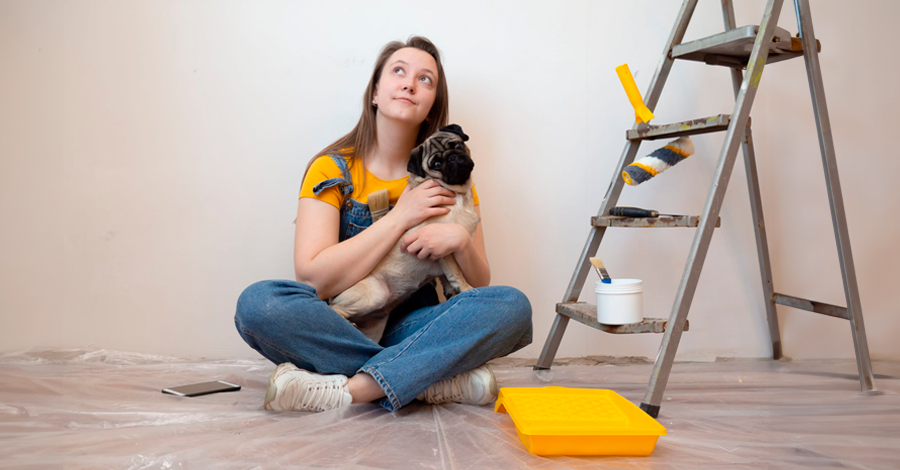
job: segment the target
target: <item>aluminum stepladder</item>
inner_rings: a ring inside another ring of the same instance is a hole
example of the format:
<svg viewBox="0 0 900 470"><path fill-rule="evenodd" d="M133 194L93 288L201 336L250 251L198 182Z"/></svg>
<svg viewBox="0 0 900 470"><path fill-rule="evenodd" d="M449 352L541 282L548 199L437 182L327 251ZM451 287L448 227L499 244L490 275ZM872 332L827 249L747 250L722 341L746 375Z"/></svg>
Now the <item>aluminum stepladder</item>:
<svg viewBox="0 0 900 470"><path fill-rule="evenodd" d="M874 392L874 383L848 232L818 56L819 45L814 35L808 0L794 0L799 33L797 38L785 37L776 26L784 0L768 0L759 26L736 28L732 0L721 0L725 32L685 44L681 43L698 0L684 0L660 61L645 97L645 105L654 110L675 59L695 60L730 67L736 101L732 114L665 125L636 124L625 134L628 140L597 216L593 217L591 230L562 303L556 304L557 315L534 370L550 369L570 318L610 334L663 333L663 339L641 407L649 416L657 417L682 333L688 327L687 316L714 229L719 223L719 213L739 147L743 149L768 324L774 360L783 356L775 305L779 304L849 320L855 348L861 391ZM765 64L804 56L817 128L842 276L847 307L840 307L774 293L749 115ZM589 258L595 255L607 227L697 227L679 288L668 320L647 318L641 323L617 326L604 325L597 322L595 306L577 301L590 268ZM621 173L634 159L642 141L712 132L726 130L714 178L701 216L660 217L655 219L631 219L607 216L609 209L615 206L624 185ZM751 41L753 45L749 54L736 52Z"/></svg>

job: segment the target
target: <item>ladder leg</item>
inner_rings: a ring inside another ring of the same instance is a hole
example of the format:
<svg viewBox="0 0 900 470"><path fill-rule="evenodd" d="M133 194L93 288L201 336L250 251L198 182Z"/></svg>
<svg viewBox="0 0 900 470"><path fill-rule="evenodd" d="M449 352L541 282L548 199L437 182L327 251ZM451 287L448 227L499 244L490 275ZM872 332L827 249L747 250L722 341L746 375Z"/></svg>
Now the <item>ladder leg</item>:
<svg viewBox="0 0 900 470"><path fill-rule="evenodd" d="M777 360L782 357L782 352L780 332L777 316L775 298L763 211L751 129L748 124L743 137L742 147L745 163L745 169L755 232L761 280L772 349L772 357ZM725 29L730 30L736 27L732 0L723 0L722 4ZM731 72L735 98L739 94L743 76L740 70L732 67Z"/></svg>
<svg viewBox="0 0 900 470"><path fill-rule="evenodd" d="M569 321L569 317L559 314L558 313L540 356L533 370L546 370L550 369Z"/></svg>
<svg viewBox="0 0 900 470"><path fill-rule="evenodd" d="M849 235L839 179L832 136L825 98L824 88L808 0L794 0L806 65L809 84L815 115L833 223L842 274L847 305L856 354L861 390L865 392L874 390L874 379L869 354L863 319L856 275L852 257Z"/></svg>
<svg viewBox="0 0 900 470"><path fill-rule="evenodd" d="M764 300L772 350L772 357L777 360L782 357L782 350L780 332L777 316L775 298L765 225L759 188L759 184L752 138L751 129L748 125L743 138L743 150L747 180L750 196L751 210L754 222L754 228L757 244L757 250ZM733 71L739 74L738 70Z"/></svg>
<svg viewBox="0 0 900 470"><path fill-rule="evenodd" d="M715 179L707 198L701 220L701 225L695 235L682 279L644 399L640 407L651 416L657 417L664 392L700 273L719 214L742 135L746 129L751 108L768 54L768 44L773 37L783 0L768 0L748 64L747 71L737 98L731 122L728 128L718 162Z"/></svg>
<svg viewBox="0 0 900 470"><path fill-rule="evenodd" d="M651 81L650 86L645 98L645 104L652 111L656 105L674 61L671 57L671 50L674 45L680 44L698 0L684 0L674 27L670 35L663 55ZM577 302L590 269L589 258L596 253L605 231L605 227L592 227L591 231L585 245L562 302ZM632 163L640 145L640 141L629 141L624 148L605 197L597 215L606 215L610 209L616 205L624 184L621 173L626 166ZM563 320L558 313L555 322L535 369L548 369L552 363L568 321L568 316Z"/></svg>

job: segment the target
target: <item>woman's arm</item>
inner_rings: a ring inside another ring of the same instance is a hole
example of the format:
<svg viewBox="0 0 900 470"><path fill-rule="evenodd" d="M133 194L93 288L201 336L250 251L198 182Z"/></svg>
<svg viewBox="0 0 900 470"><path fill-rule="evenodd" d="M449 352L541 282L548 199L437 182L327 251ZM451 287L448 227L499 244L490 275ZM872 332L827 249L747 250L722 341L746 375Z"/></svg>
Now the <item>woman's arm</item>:
<svg viewBox="0 0 900 470"><path fill-rule="evenodd" d="M395 208L377 222L350 239L339 244L340 211L326 202L310 198L301 198L299 202L295 238L294 262L297 281L314 287L320 299L327 299L345 290L367 275L385 255L407 229L432 216L445 214L450 211L445 205L454 203L453 193L441 187L433 181L423 183L413 190L405 190Z"/></svg>
<svg viewBox="0 0 900 470"><path fill-rule="evenodd" d="M299 202L295 236L294 260L296 280L315 288L320 299L330 298L356 283L366 275L388 251L405 230L396 221L384 218L343 243L339 243L340 213L338 209L326 202L311 198L301 198Z"/></svg>
<svg viewBox="0 0 900 470"><path fill-rule="evenodd" d="M468 283L473 287L482 287L490 284L491 274L485 250L482 224L480 221L471 237L465 228L457 224L429 224L404 237L400 248L422 259L428 258L435 260L453 254ZM480 206L475 206L474 211L481 218Z"/></svg>
<svg viewBox="0 0 900 470"><path fill-rule="evenodd" d="M465 241L458 251L454 252L454 256L468 283L473 287L482 287L490 284L491 276L490 268L485 250L482 223L479 222L472 237L467 236ZM480 206L475 206L474 209L480 220L481 217Z"/></svg>

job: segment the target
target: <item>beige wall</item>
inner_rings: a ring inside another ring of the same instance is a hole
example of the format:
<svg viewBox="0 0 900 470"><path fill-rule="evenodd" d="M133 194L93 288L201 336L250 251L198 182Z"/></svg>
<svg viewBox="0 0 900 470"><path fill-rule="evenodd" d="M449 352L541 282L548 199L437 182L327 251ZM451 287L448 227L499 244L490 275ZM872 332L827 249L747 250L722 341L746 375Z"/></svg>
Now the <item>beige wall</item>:
<svg viewBox="0 0 900 470"><path fill-rule="evenodd" d="M257 357L237 336L231 319L240 290L259 279L292 277L293 219L301 173L310 156L351 127L360 111L360 97L381 44L416 33L430 37L443 51L452 100L452 118L470 134L494 282L522 288L534 305L535 343L516 355L536 358L552 320L622 148L633 116L613 69L626 61L645 91L679 6L677 1L437 2L39 1L0 1L0 353L35 347L84 347L209 357ZM823 45L821 58L870 347L874 357L900 357L896 293L900 284L899 224L893 217L900 192L894 112L900 107L895 81L900 72L892 55L900 4L888 1L845 2L813 1L816 31ZM752 120L777 292L845 305L803 61L796 60L766 67ZM681 359L768 355L769 349L743 165L737 164L690 315L691 327L679 350ZM599 253L614 277L643 278L647 316L668 316L694 231L686 230L609 231ZM696 137L697 155L643 186L625 189L621 202L671 213L700 213L715 166L722 135ZM731 111L732 91L727 69L678 62L657 108L657 124ZM785 353L793 357L853 357L849 323L779 306ZM661 336L615 337L572 323L559 355L655 355ZM721 31L718 2L701 1L687 40ZM764 2L739 2L738 24L754 23ZM796 33L792 6L788 1L779 24ZM593 274L584 295L592 295ZM659 145L644 145L641 156Z"/></svg>

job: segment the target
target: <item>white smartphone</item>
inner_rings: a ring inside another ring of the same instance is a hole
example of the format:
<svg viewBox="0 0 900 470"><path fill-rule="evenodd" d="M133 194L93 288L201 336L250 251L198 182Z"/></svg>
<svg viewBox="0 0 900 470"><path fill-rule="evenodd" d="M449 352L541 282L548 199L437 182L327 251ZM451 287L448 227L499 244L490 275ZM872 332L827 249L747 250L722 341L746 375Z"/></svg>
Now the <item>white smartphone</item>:
<svg viewBox="0 0 900 470"><path fill-rule="evenodd" d="M240 385L235 384L223 381L213 381L186 385L163 389L161 392L184 397L192 397L221 392L240 391Z"/></svg>

